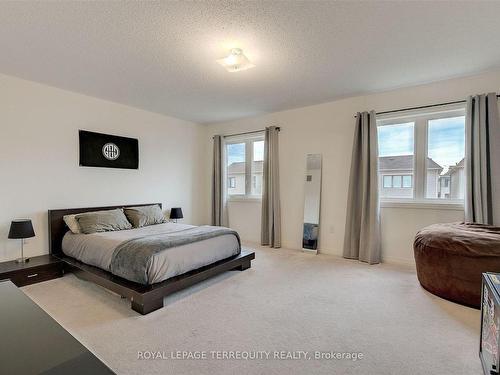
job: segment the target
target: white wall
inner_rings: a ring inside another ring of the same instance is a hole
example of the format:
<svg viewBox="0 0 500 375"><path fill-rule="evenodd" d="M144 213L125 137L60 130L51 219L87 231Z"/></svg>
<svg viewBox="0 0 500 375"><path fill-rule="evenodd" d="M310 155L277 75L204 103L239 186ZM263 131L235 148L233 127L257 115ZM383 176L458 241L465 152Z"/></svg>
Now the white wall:
<svg viewBox="0 0 500 375"><path fill-rule="evenodd" d="M323 104L263 115L225 123L208 125L206 138L207 147L211 148L209 141L214 134L224 134L261 129L266 126L275 125L281 126L280 141L280 173L282 213L282 242L284 247L295 249L301 248L304 195L303 177L305 172L305 156L309 153L323 153L323 177L320 240L319 244L321 252L340 255L342 253L351 151L354 126L354 115L357 111L370 110L382 111L464 99L471 94L498 91L500 87L500 72L490 72L475 76L438 82L420 86L345 99ZM383 259L390 261L413 264L412 241L417 230L432 223L463 220L463 210L407 209L397 208L382 208L382 235ZM248 227L260 228L259 203L253 203L255 209L249 210L248 206L253 204L247 202L244 210L238 205L229 206L230 225L242 233L242 238L249 241L259 241L259 230L249 232ZM207 187L211 178L207 172ZM211 170L207 164L207 171Z"/></svg>
<svg viewBox="0 0 500 375"><path fill-rule="evenodd" d="M422 228L433 223L463 221L463 211L451 209L440 210L425 208L386 208L381 208L381 218L382 256L384 262L414 264L413 252L412 247L415 233Z"/></svg>
<svg viewBox="0 0 500 375"><path fill-rule="evenodd" d="M236 229L243 240L256 243L260 242L261 205L261 201L249 200L236 200L228 202L227 208L228 210L228 219L230 223L230 226Z"/></svg>
<svg viewBox="0 0 500 375"><path fill-rule="evenodd" d="M199 224L207 221L207 201L204 196L206 143L204 137L206 129L199 125L31 82L7 76L0 76L0 260L13 259L19 256L19 241L7 239L10 221L15 218L32 217L36 234L35 238L27 240L25 248L27 255L31 256L48 252L47 223L47 210L56 208L160 202L168 209L173 206L182 206L186 222ZM138 170L127 170L78 167L78 129L82 129L139 138L140 166Z"/></svg>

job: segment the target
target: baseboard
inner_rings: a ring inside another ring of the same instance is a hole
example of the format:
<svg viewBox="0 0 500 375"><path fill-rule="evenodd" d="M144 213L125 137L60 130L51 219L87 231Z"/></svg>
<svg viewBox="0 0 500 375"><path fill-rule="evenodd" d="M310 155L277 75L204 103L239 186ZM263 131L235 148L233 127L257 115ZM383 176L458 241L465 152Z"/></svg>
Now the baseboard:
<svg viewBox="0 0 500 375"><path fill-rule="evenodd" d="M385 255L382 259L382 263L394 265L403 266L408 267L412 269L416 269L416 265L414 260L413 259L409 259L394 257L385 257Z"/></svg>
<svg viewBox="0 0 500 375"><path fill-rule="evenodd" d="M411 269L415 270L416 268L415 262L413 258L411 259L406 258L382 256L382 260L381 263L392 265L400 266ZM301 251L305 253L309 253L309 252L317 254L333 256L340 259L344 259L341 253L333 251L328 249L308 250L305 249L292 247L283 243L282 248L297 251ZM259 243L250 241L242 241L242 245L260 247L261 245Z"/></svg>
<svg viewBox="0 0 500 375"><path fill-rule="evenodd" d="M317 255L318 254L318 250L308 249L302 248L301 250L302 252L314 255Z"/></svg>

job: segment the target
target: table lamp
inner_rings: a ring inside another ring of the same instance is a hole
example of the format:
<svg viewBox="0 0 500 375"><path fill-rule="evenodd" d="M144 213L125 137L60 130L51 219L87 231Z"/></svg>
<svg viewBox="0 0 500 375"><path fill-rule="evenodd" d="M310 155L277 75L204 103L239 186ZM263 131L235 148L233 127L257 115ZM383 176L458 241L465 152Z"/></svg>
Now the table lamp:
<svg viewBox="0 0 500 375"><path fill-rule="evenodd" d="M179 207L175 207L177 208L171 208L170 213L170 219L174 219L176 224L178 219L182 219L183 217L182 209Z"/></svg>
<svg viewBox="0 0 500 375"><path fill-rule="evenodd" d="M10 230L8 236L9 239L21 239L21 258L16 259L16 263L25 263L29 261L29 258L24 258L24 239L34 237L35 235L31 220L29 219L22 219L20 220L15 220L11 222Z"/></svg>

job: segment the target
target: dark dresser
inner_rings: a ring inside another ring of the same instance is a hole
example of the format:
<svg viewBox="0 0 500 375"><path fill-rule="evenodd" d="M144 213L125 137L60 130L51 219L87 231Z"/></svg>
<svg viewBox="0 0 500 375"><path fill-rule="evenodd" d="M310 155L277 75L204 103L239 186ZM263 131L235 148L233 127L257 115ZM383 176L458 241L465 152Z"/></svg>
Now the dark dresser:
<svg viewBox="0 0 500 375"><path fill-rule="evenodd" d="M0 333L2 343L0 353L0 374L19 375L43 374L50 375L86 375L115 374L105 365L10 281L0 281Z"/></svg>

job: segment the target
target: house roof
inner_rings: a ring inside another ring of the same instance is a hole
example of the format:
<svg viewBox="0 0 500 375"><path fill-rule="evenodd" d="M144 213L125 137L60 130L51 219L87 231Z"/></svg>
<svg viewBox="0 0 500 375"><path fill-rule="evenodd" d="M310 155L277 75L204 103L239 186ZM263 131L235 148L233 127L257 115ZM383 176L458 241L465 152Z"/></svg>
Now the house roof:
<svg viewBox="0 0 500 375"><path fill-rule="evenodd" d="M245 172L245 162L233 162L228 166L227 170L227 174L244 174ZM263 161L255 161L253 171L256 173L262 173L263 169Z"/></svg>
<svg viewBox="0 0 500 375"><path fill-rule="evenodd" d="M409 170L413 169L413 155L403 155L401 156L397 156L379 157L379 170L383 171L384 170ZM429 157L427 158L428 164L427 169L431 169L442 170L443 168L433 160Z"/></svg>
<svg viewBox="0 0 500 375"><path fill-rule="evenodd" d="M461 159L461 160L454 165L449 167L447 171L442 175L449 176L450 176L458 170L464 168L464 158Z"/></svg>

